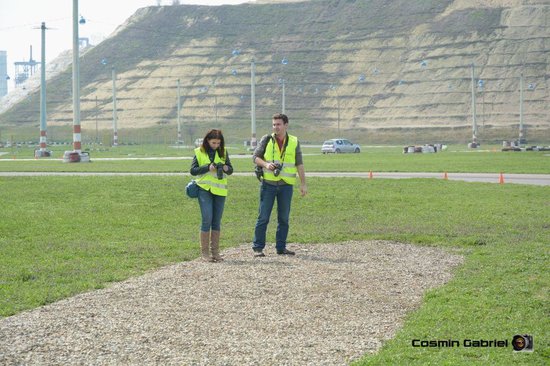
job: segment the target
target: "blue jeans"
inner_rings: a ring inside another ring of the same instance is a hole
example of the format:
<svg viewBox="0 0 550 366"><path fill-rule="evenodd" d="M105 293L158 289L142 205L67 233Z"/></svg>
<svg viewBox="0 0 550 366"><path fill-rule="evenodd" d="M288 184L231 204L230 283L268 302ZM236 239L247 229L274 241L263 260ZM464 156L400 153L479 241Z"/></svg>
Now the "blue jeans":
<svg viewBox="0 0 550 366"><path fill-rule="evenodd" d="M282 250L286 248L286 242L289 229L289 219L293 189L293 185L272 185L262 182L261 186L260 195L259 215L256 223L253 244L253 249L263 249L266 244L266 236L267 226L269 222L271 213L275 200L277 200L277 218L278 222L276 234L276 250Z"/></svg>
<svg viewBox="0 0 550 366"><path fill-rule="evenodd" d="M210 232L210 230L220 231L221 225L221 220L223 213L225 200L225 196L214 195L209 191L199 188L199 192L198 199L201 211L202 220L201 225L201 231L206 232Z"/></svg>

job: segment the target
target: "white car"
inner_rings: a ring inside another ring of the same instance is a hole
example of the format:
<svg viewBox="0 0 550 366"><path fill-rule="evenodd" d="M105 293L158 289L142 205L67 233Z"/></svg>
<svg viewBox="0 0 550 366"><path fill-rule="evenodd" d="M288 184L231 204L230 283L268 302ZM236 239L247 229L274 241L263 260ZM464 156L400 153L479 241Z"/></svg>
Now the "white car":
<svg viewBox="0 0 550 366"><path fill-rule="evenodd" d="M324 142L322 146L321 150L323 154L330 153L360 153L360 146L357 144L355 144L350 141L346 139L331 139Z"/></svg>

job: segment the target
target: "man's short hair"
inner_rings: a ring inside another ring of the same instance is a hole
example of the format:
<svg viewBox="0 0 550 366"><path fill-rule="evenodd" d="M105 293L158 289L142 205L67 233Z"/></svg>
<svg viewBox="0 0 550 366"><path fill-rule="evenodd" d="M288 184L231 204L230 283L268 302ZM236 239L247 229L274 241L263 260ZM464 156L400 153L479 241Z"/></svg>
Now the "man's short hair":
<svg viewBox="0 0 550 366"><path fill-rule="evenodd" d="M283 120L284 124L288 124L289 122L288 118L285 114L281 113L275 113L272 118L273 120L277 120L278 119Z"/></svg>

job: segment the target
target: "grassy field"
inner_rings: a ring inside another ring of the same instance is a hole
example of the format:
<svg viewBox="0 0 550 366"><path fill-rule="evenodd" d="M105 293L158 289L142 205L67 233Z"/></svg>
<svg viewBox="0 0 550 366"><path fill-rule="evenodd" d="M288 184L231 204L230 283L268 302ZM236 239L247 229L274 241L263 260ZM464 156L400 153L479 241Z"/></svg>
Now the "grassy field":
<svg viewBox="0 0 550 366"><path fill-rule="evenodd" d="M465 255L466 259L451 282L426 294L422 306L408 317L402 329L377 355L364 357L357 365L416 364L481 365L544 364L550 356L549 288L550 187L472 183L427 179L385 180L309 178L309 196L294 198L289 241L310 244L351 240L386 239L444 248ZM161 266L198 257L197 237L200 218L197 202L186 198L183 192L187 177L0 177L0 316L7 316L85 291L93 290ZM526 154L446 152L442 154L406 156L388 149L370 149L359 155L305 156L309 170L369 170L369 164L379 164L380 170L397 171L403 166L416 166L416 170L430 171L450 163L449 171L499 171L503 166L514 172L549 172L548 157L540 153ZM227 247L250 242L257 209L257 181L252 177L230 177L230 191L224 215L222 246ZM513 353L511 348L416 348L411 346L412 339L433 340L463 339L510 340L517 332L534 335L535 353ZM101 163L71 164L40 160L28 162L1 162L0 167L16 170L27 163L60 165L65 169L94 169ZM190 162L183 160L169 166L157 161L136 169L152 169L159 164L167 171L187 170ZM131 162L111 162L113 171L131 170ZM235 159L235 165L242 169L250 167L248 159ZM368 160L367 168L356 169L355 164L364 164L363 159ZM274 237L272 225L267 237Z"/></svg>
<svg viewBox="0 0 550 366"><path fill-rule="evenodd" d="M461 146L453 145L445 152L434 154L402 154L402 147L364 147L361 154L322 155L319 147L307 147L303 149L306 156L306 171L351 171L362 172L366 171L383 172L446 172L530 173L550 174L550 152L501 152L497 146L491 146L484 150L471 151ZM0 156L0 171L59 171L76 172L83 171L106 172L187 172L191 161L180 160L100 160L105 158L126 159L179 157L191 159L193 152L191 148L175 148L164 145L150 145L146 146L135 145L92 150L90 151L92 163L88 164L67 164L59 161L67 147L58 147L53 150L53 158L33 159L33 148L8 149L0 150L6 153ZM228 150L236 171L252 171L251 153L247 151L241 146L230 146ZM24 161L19 159L31 159L31 161Z"/></svg>

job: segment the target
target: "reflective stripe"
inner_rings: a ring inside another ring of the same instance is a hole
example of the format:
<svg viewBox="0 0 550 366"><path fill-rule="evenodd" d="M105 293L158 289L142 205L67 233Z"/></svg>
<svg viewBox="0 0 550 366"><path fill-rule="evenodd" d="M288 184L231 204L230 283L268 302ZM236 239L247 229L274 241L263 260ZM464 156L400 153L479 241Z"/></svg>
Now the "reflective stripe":
<svg viewBox="0 0 550 366"><path fill-rule="evenodd" d="M209 185L209 186L221 189L227 189L227 185L225 184L221 184L215 183L211 181L204 181L200 183L203 185Z"/></svg>
<svg viewBox="0 0 550 366"><path fill-rule="evenodd" d="M211 186L222 189L227 189L227 185L225 184L221 184L210 182L206 183L209 184Z"/></svg>
<svg viewBox="0 0 550 366"><path fill-rule="evenodd" d="M294 173L295 174L290 173L286 173L282 171L280 172L280 176L283 176L291 178L296 178L296 174Z"/></svg>
<svg viewBox="0 0 550 366"><path fill-rule="evenodd" d="M200 175L198 175L197 178L198 179L202 178L206 176L210 176L216 178L214 179L218 179L217 176L217 172L213 172L209 171L210 172ZM224 171L223 176L224 179L225 177L226 179L227 175Z"/></svg>

